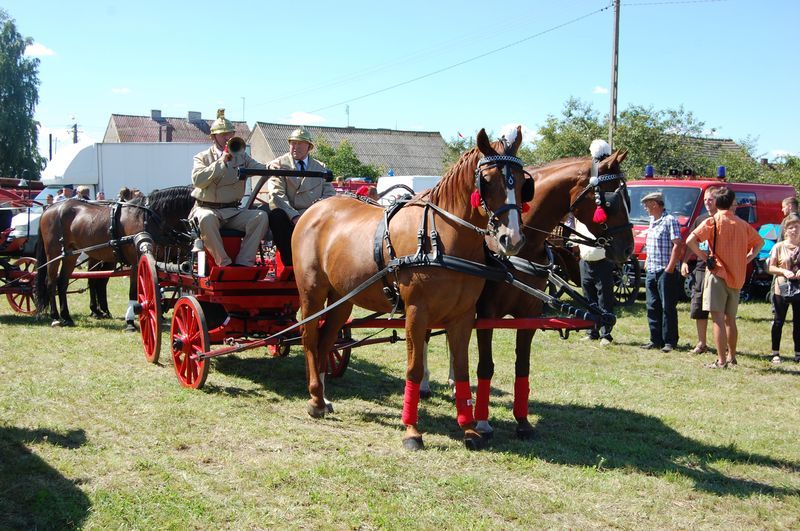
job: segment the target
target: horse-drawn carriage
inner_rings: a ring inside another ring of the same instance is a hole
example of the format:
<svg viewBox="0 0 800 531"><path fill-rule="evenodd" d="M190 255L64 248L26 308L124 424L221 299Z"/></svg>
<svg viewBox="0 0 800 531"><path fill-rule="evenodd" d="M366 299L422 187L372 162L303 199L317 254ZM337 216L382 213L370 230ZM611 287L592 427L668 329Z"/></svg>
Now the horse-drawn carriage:
<svg viewBox="0 0 800 531"><path fill-rule="evenodd" d="M553 256L543 242L566 212L557 212L566 205L602 240L610 259L625 260L633 247L625 208L620 208L627 196L619 166L625 155L614 153L603 164L580 158L528 173L514 154L519 142L490 144L483 133L476 148L465 154L437 187L386 209L360 197L338 196L316 203L304 214L294 232L294 267L283 265L279 252L263 245L253 267L221 267L197 244L191 253L170 262L157 258L157 247L143 241L137 271L137 309L146 360L155 362L161 355L163 314L173 309L168 346L180 384L197 389L205 383L211 357L264 347L272 355L286 355L292 345L304 344L311 397L308 409L311 416L322 416L330 404L324 396L324 377L343 374L353 347L399 340L396 331L386 338L352 339L354 328L405 329L409 364L403 420L409 430L403 444L414 448L422 445L415 425L426 330L447 329L455 376L459 423L465 427L465 444L480 447L481 435L473 429L468 383L467 344L473 328L479 330L479 344L491 343L491 331L496 328L516 329L523 339L518 339L518 378L527 381L529 344L536 329L574 330L590 328L614 318L592 306L554 275ZM262 175L245 207L256 208L259 188L268 175L291 175L325 179L325 175L285 170L243 170L240 178ZM476 300L485 284L484 295L502 291L502 284L512 284L527 301L516 309L506 305L515 297L502 295L503 302ZM508 255L517 254L527 236L530 250L522 261L499 261L486 255L484 242ZM488 409L488 382L491 377L482 355L478 370L481 411ZM565 302L546 293L548 278L567 290L573 301ZM228 256L236 255L243 234L222 234ZM354 304L376 313L360 319L350 317ZM608 222L592 222L592 212L601 207L608 211ZM527 386L524 416L515 409L522 433L527 433ZM568 317L541 317L544 303ZM532 201L535 180L539 201Z"/></svg>

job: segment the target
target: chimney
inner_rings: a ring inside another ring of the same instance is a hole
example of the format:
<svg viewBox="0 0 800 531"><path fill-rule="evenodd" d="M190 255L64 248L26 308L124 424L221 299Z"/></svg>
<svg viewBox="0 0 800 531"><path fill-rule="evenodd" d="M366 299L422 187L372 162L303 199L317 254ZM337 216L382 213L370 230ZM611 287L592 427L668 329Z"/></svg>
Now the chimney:
<svg viewBox="0 0 800 531"><path fill-rule="evenodd" d="M152 111L151 109L151 119L155 120L156 121L161 121L162 119L161 112L162 111L153 109Z"/></svg>
<svg viewBox="0 0 800 531"><path fill-rule="evenodd" d="M191 122L200 121L202 120L201 116L201 112L192 111L188 111L188 121Z"/></svg>
<svg viewBox="0 0 800 531"><path fill-rule="evenodd" d="M768 165L768 159L766 158L761 158L760 160L760 164L765 166Z"/></svg>

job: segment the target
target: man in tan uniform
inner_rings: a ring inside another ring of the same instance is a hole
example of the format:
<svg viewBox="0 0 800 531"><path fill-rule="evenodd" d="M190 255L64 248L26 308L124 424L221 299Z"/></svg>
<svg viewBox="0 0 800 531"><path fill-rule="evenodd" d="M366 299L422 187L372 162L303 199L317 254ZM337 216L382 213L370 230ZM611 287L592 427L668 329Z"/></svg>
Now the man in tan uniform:
<svg viewBox="0 0 800 531"><path fill-rule="evenodd" d="M214 143L209 149L195 155L192 173L192 181L194 188L191 194L197 201L190 215L197 220L205 247L219 266L231 265L231 259L225 252L219 230L223 228L244 231L245 235L238 255L232 266L250 266L254 264L259 243L267 231L268 225L268 216L264 211L241 209L239 205L245 191L246 180L239 180L238 167L264 169L266 166L254 160L242 150L234 154L227 151L227 142L236 135L234 125L224 117L224 109L220 109L211 127L210 135Z"/></svg>
<svg viewBox="0 0 800 531"><path fill-rule="evenodd" d="M265 185L266 191L258 195L270 205L269 221L273 234L273 239L279 251L284 264L292 265L291 241L293 230L303 212L318 200L334 196L336 193L331 183L319 177L271 177ZM288 138L290 151L268 163L271 169L278 169L304 171L327 171L326 165L308 155L314 146L311 136L305 129L300 128L293 131Z"/></svg>

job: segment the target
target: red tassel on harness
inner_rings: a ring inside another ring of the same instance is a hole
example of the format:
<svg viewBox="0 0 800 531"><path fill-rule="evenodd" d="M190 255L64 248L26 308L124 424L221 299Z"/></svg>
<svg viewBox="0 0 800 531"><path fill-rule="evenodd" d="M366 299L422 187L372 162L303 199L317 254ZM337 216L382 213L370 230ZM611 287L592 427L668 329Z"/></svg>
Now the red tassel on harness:
<svg viewBox="0 0 800 531"><path fill-rule="evenodd" d="M526 213L530 211L531 207L529 203L523 203L522 208L522 213Z"/></svg>
<svg viewBox="0 0 800 531"><path fill-rule="evenodd" d="M478 209L481 205L481 198L479 190L475 190L471 195L470 200L472 207Z"/></svg>
<svg viewBox="0 0 800 531"><path fill-rule="evenodd" d="M412 425L416 425L418 420L418 406L420 395L420 385L407 380L405 388L402 416L402 423L407 426Z"/></svg>
<svg viewBox="0 0 800 531"><path fill-rule="evenodd" d="M593 222L598 224L602 224L606 222L608 218L606 213L602 206L598 205L594 213L593 218Z"/></svg>
<svg viewBox="0 0 800 531"><path fill-rule="evenodd" d="M528 404L530 389L528 376L518 377L515 379L514 390L513 414L516 419L527 418L528 414Z"/></svg>
<svg viewBox="0 0 800 531"><path fill-rule="evenodd" d="M490 391L491 381L490 379L483 379L479 378L476 395L475 408L475 421L488 421L488 411Z"/></svg>
<svg viewBox="0 0 800 531"><path fill-rule="evenodd" d="M474 423L472 395L469 381L455 381L455 398L458 424L463 427Z"/></svg>

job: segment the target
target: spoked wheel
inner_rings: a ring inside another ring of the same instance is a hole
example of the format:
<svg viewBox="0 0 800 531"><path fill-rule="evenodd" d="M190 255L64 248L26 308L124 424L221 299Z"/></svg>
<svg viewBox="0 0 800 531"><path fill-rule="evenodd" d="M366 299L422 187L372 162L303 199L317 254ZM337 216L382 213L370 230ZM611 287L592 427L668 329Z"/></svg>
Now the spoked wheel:
<svg viewBox="0 0 800 531"><path fill-rule="evenodd" d="M7 300L14 311L27 315L30 315L36 312L35 302L33 296L33 289L36 272L36 259L28 257L23 257L12 264L19 268L23 276L14 282L20 289L20 293L6 293Z"/></svg>
<svg viewBox="0 0 800 531"><path fill-rule="evenodd" d="M633 304L637 300L641 282L641 269L637 258L633 256L624 263L615 267L614 272L614 294L616 303L625 306Z"/></svg>
<svg viewBox="0 0 800 531"><path fill-rule="evenodd" d="M342 349L333 349L328 354L328 364L326 374L333 378L339 378L343 376L348 365L352 348L344 348ZM350 340L352 337L350 328L345 327L339 333L339 340Z"/></svg>
<svg viewBox="0 0 800 531"><path fill-rule="evenodd" d="M137 301L140 306L139 321L146 361L152 363L158 363L161 347L162 307L157 282L157 272L154 258L149 254L143 254L139 260L137 272Z"/></svg>
<svg viewBox="0 0 800 531"><path fill-rule="evenodd" d="M172 354L175 371L178 379L183 386L198 389L204 385L208 373L209 359L197 359L197 354L208 351L210 347L210 341L206 321L202 308L196 298L192 296L182 296L177 302L174 308L171 326Z"/></svg>

